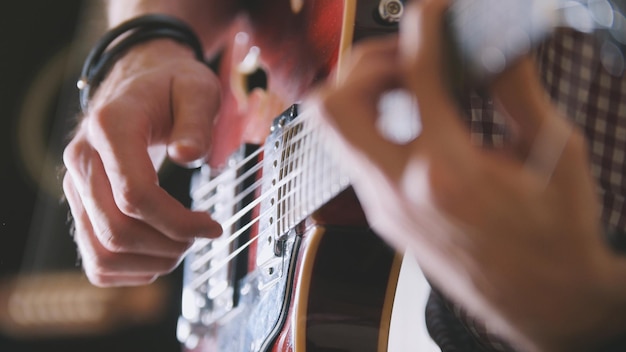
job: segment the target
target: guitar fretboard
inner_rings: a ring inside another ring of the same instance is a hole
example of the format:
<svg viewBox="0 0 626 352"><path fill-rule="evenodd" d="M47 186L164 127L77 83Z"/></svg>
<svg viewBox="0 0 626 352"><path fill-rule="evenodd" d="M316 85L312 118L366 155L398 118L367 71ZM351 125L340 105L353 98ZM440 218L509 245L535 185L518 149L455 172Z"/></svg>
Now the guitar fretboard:
<svg viewBox="0 0 626 352"><path fill-rule="evenodd" d="M284 234L302 221L313 212L350 185L348 178L344 176L328 150L328 145L316 119L304 113L297 118L284 124L278 123L266 143L264 177L271 175L269 183L264 189L263 194L270 193L270 206L275 207L273 213L275 217L267 220L271 223L276 222L277 234Z"/></svg>

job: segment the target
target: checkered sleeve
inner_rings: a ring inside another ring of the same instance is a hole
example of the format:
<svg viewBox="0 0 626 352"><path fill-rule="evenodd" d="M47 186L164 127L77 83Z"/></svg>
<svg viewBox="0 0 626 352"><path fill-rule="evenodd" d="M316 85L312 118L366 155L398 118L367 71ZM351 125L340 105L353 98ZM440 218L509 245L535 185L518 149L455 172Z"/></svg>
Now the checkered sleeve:
<svg viewBox="0 0 626 352"><path fill-rule="evenodd" d="M545 88L557 106L583 130L589 145L590 168L597 182L598 196L602 203L602 221L607 231L622 237L626 231L626 210L624 202L626 194L626 77L612 75L603 67L596 38L590 35L563 29L558 31L537 50L536 57ZM493 334L482 324L440 295L435 290L427 303L426 320L432 337L440 346L443 352L460 351L511 352L517 350ZM505 121L493 107L492 101L483 95L473 94L467 100L466 110L472 140L478 145L496 149L506 143L507 133ZM626 238L616 238L617 243L626 243ZM626 351L626 344L621 344L620 351Z"/></svg>

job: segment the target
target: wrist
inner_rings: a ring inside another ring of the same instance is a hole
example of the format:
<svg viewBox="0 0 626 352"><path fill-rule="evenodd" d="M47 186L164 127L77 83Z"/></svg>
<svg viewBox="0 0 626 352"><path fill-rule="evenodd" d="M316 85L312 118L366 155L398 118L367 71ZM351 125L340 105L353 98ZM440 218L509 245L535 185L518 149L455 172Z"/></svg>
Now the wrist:
<svg viewBox="0 0 626 352"><path fill-rule="evenodd" d="M122 1L107 1L107 22L110 29L130 19L152 13L160 13L169 15L180 19L187 23L198 35L206 51L207 56L211 56L218 50L223 39L241 6L240 2L236 1L187 1L165 0L126 0Z"/></svg>
<svg viewBox="0 0 626 352"><path fill-rule="evenodd" d="M132 47L114 63L110 73L111 76L121 74L127 77L137 72L151 69L159 65L168 63L174 60L195 60L193 51L188 47L171 39L165 38L157 38L137 45Z"/></svg>
<svg viewBox="0 0 626 352"><path fill-rule="evenodd" d="M197 60L204 63L204 51L200 40L193 30L185 23L173 17L165 15L154 14L137 17L122 23L104 34L102 38L98 40L87 56L81 72L81 77L77 84L79 91L79 96L82 110L87 111L87 102L114 65L132 49L156 39L161 40L154 46L162 46L162 39L167 39L181 43L191 49ZM166 50L155 55L155 60L162 60L163 54L170 52ZM153 46L144 46L144 50L154 51ZM135 57L141 53L136 51L131 57Z"/></svg>
<svg viewBox="0 0 626 352"><path fill-rule="evenodd" d="M598 270L597 280L589 279L588 286L590 291L595 293L588 296L588 301L579 303L591 307L586 314L581 312L579 320L588 322L580 324L578 329L571 331L552 345L558 347L545 349L546 351L589 352L609 352L626 351L626 274L623 263L624 259L615 255L612 249L607 249L604 256L603 264Z"/></svg>

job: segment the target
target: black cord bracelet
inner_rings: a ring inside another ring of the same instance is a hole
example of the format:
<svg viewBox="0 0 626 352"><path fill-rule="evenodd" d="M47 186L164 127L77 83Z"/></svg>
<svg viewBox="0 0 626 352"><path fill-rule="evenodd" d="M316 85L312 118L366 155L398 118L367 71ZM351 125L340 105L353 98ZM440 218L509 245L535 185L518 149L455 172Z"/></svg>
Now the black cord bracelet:
<svg viewBox="0 0 626 352"><path fill-rule="evenodd" d="M160 14L148 14L128 20L108 31L94 46L89 53L83 65L78 83L80 105L83 112L87 111L88 102L95 90L102 81L112 66L128 49L137 44L156 38L169 38L189 46L199 61L204 62L204 53L201 41L192 29L184 22L171 16ZM117 41L111 48L112 42Z"/></svg>
<svg viewBox="0 0 626 352"><path fill-rule="evenodd" d="M610 248L619 254L626 255L626 235L623 231L619 231L615 229L612 229L605 232L605 239Z"/></svg>

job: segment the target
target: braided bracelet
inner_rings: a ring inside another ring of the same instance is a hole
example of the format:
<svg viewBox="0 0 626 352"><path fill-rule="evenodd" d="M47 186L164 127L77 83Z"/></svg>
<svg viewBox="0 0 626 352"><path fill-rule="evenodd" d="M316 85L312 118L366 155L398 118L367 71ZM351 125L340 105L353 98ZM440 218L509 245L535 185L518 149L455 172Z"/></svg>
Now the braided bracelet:
<svg viewBox="0 0 626 352"><path fill-rule="evenodd" d="M170 38L187 45L194 51L195 56L199 61L204 62L204 53L201 41L191 28L184 22L171 16L160 14L148 14L128 20L106 32L102 38L98 40L89 53L83 65L80 78L77 83L81 111L86 112L89 99L115 62L132 46L155 38ZM112 47L111 44L116 41Z"/></svg>
<svg viewBox="0 0 626 352"><path fill-rule="evenodd" d="M605 239L607 243L611 248L611 249L620 254L626 255L626 233L614 229L605 232Z"/></svg>

